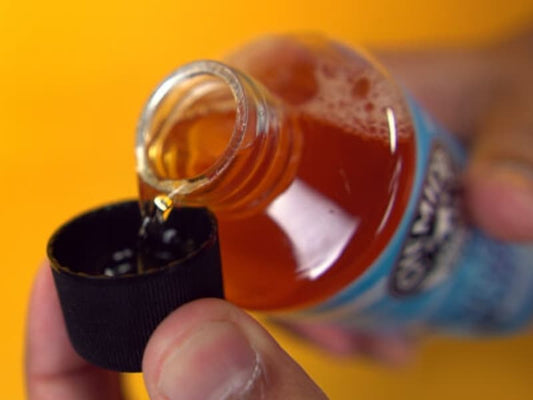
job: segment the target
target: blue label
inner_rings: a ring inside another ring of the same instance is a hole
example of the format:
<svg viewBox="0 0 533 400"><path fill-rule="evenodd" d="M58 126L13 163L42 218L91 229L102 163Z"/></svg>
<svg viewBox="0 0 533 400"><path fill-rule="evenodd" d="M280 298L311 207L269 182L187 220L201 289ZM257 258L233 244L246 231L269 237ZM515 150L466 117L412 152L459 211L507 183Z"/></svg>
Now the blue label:
<svg viewBox="0 0 533 400"><path fill-rule="evenodd" d="M433 329L462 334L502 333L519 329L529 322L533 313L533 246L522 246L494 241L479 231L466 226L461 215L460 197L457 190L458 175L464 165L466 155L457 141L436 125L413 101L408 101L415 125L417 166L411 198L402 221L386 249L370 268L346 289L319 305L288 316L363 330L404 330Z"/></svg>

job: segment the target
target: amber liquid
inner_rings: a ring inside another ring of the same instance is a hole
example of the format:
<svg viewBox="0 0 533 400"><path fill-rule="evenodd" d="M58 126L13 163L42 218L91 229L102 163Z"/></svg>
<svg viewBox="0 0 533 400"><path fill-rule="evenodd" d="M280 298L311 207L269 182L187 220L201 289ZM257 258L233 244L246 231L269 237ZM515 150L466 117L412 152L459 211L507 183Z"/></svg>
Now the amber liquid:
<svg viewBox="0 0 533 400"><path fill-rule="evenodd" d="M371 132L355 132L310 114L295 106L291 111L300 131L302 143L297 169L290 185L268 206L241 219L213 209L218 218L225 292L227 299L246 308L260 310L274 310L296 308L319 302L337 292L359 277L376 259L390 240L404 213L409 197L414 171L414 147L411 127L405 128L392 149L389 142ZM157 160L166 159L160 154L166 154L167 163L156 168L168 177L177 178L201 172L220 156L230 137L234 119L233 112L209 114L178 122L160 145ZM312 62L307 62L304 55L296 63L294 69L298 77L295 86L277 84L271 79L276 70L251 71L276 94L286 100L300 103L313 94L313 74L305 69L315 68ZM155 193L141 183L141 195L147 200ZM360 83L354 96L364 95L368 88ZM185 166L178 159L179 151L182 159L191 161Z"/></svg>
<svg viewBox="0 0 533 400"><path fill-rule="evenodd" d="M216 213L218 218L224 280L226 297L237 304L252 309L282 309L319 301L342 288L359 276L377 257L389 240L401 218L408 200L408 194L394 188L409 187L413 168L413 147L411 142L400 141L394 156L381 140L373 140L344 132L337 127L303 116L301 122L304 143L297 173L297 186L305 187L291 195L289 186L285 200L288 217L298 220L296 229L291 231L284 227L292 221L279 221L287 215L273 216L268 208L254 215L244 218L227 217L222 213ZM228 135L227 127L233 120L231 114L208 115L195 121L187 121L176 125L167 138L169 148L174 152L176 144L188 137L187 131L196 124L210 127L210 133L220 138ZM216 152L212 146L204 161L199 153L194 155L190 168L195 171L202 170L212 162ZM307 251L323 256L320 261L305 260L301 253ZM306 207L307 202L324 203L319 207ZM145 187L145 197L150 197ZM218 140L222 146L226 140ZM325 215L313 215L318 212Z"/></svg>

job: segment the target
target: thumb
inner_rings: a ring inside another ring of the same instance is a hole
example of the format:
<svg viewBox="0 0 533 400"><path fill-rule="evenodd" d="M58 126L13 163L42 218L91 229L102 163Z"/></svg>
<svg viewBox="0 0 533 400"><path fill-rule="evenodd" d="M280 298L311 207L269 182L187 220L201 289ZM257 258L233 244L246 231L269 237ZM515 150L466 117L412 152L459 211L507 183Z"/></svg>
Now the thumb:
<svg viewBox="0 0 533 400"><path fill-rule="evenodd" d="M533 241L533 115L524 109L524 103L520 104L515 100L502 105L487 118L483 133L476 140L470 164L465 179L465 194L469 213L475 223L492 236L504 240Z"/></svg>
<svg viewBox="0 0 533 400"><path fill-rule="evenodd" d="M505 240L533 241L533 80L531 73L533 66L533 31L529 34L506 44L493 53L492 63L499 72L496 79L498 89L493 97L491 106L487 108L478 125L479 134L473 140L472 157L465 181L467 204L471 216L476 224L493 236Z"/></svg>
<svg viewBox="0 0 533 400"><path fill-rule="evenodd" d="M428 111L449 129L470 143L470 161L464 178L465 203L472 222L492 236L502 240L533 241L533 74L533 30L520 36L483 48L403 52L381 52L381 58L397 79L415 95Z"/></svg>
<svg viewBox="0 0 533 400"><path fill-rule="evenodd" d="M202 400L247 399L251 400L286 399L327 399L325 395L303 370L275 341L256 321L235 306L221 300L205 299L185 305L166 318L153 334L147 346L144 356L143 364L144 378L151 400Z"/></svg>

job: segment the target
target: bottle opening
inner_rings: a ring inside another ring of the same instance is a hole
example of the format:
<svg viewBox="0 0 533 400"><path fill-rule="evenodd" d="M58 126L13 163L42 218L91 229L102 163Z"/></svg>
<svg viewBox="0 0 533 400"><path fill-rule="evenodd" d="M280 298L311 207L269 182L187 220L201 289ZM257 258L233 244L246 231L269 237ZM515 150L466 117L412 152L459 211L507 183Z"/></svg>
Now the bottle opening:
<svg viewBox="0 0 533 400"><path fill-rule="evenodd" d="M189 64L176 71L160 84L149 100L141 117L137 133L136 155L137 159L137 168L140 178L147 184L171 197L188 194L210 182L223 172L233 158L243 138L247 123L247 104L244 91L236 72L221 63L210 61L201 61Z"/></svg>

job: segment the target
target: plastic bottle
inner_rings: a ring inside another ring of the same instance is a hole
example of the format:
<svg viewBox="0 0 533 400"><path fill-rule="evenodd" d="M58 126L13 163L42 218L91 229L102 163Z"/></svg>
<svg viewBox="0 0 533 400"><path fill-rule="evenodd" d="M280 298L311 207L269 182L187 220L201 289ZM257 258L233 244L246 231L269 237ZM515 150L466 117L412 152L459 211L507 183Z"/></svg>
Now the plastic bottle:
<svg viewBox="0 0 533 400"><path fill-rule="evenodd" d="M464 223L457 181L465 156L453 139L440 129L371 57L320 36L276 36L254 42L228 57L225 64L212 61L196 61L177 70L156 89L146 106L139 125L136 150L141 199L148 203L158 193L168 194L176 206L207 206L216 214L219 224L225 294L230 301L249 309L268 311L279 315L362 330L409 330L426 328L457 332L485 333L515 330L528 322L533 310L533 248L495 242Z"/></svg>

